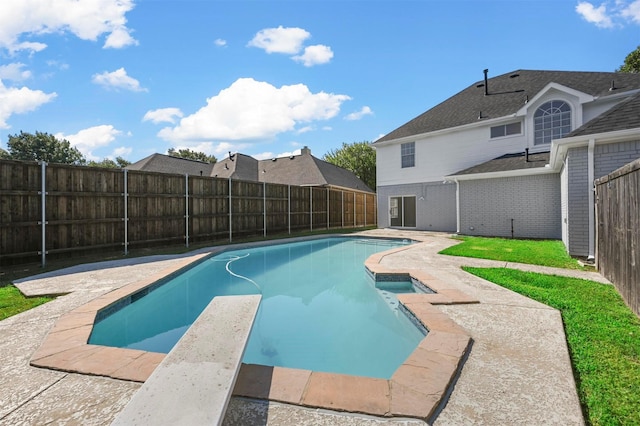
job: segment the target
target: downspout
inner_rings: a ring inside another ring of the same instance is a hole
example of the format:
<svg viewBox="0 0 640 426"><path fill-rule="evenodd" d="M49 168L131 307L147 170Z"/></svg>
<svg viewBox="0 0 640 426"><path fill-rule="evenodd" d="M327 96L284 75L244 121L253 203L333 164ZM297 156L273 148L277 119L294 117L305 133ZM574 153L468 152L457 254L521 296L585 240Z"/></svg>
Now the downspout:
<svg viewBox="0 0 640 426"><path fill-rule="evenodd" d="M588 256L587 260L592 262L595 258L595 217L594 210L595 206L594 193L594 154L595 140L590 138L588 146L588 206Z"/></svg>
<svg viewBox="0 0 640 426"><path fill-rule="evenodd" d="M456 233L460 235L460 224L460 197L459 182L457 179L453 179L456 185Z"/></svg>

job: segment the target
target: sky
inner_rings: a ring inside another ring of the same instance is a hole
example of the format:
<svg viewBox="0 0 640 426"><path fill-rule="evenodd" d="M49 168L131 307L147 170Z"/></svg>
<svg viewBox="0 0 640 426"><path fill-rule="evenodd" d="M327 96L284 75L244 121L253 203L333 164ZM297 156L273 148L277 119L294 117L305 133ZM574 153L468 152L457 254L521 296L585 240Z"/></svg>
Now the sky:
<svg viewBox="0 0 640 426"><path fill-rule="evenodd" d="M490 77L521 69L583 71L615 71L640 43L640 0L581 1L567 0L450 0L446 1L416 0L300 0L296 1L238 0L11 0L0 2L0 148L7 150L9 134L44 132L69 141L90 160L121 157L133 163L152 154L187 148L221 158L237 152L263 159L296 154L306 145L317 158L341 147L343 143L373 141L481 79L486 68Z"/></svg>

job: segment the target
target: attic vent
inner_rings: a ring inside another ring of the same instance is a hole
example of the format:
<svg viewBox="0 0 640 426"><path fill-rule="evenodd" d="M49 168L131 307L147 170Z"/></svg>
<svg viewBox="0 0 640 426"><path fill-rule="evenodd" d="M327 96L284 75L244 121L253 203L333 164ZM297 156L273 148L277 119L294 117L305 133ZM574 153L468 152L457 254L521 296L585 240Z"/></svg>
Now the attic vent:
<svg viewBox="0 0 640 426"><path fill-rule="evenodd" d="M520 76L520 74L519 73L516 73L512 74L508 77L511 78L515 78Z"/></svg>

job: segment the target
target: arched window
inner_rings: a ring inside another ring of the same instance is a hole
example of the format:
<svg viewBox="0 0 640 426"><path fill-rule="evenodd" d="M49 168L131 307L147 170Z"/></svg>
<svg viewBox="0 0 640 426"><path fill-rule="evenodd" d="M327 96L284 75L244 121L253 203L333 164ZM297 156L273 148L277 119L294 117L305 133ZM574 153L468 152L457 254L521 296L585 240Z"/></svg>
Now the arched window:
<svg viewBox="0 0 640 426"><path fill-rule="evenodd" d="M534 115L534 145L550 144L552 139L557 139L562 137L571 131L571 108L566 102L558 100L553 100L544 104L537 109Z"/></svg>

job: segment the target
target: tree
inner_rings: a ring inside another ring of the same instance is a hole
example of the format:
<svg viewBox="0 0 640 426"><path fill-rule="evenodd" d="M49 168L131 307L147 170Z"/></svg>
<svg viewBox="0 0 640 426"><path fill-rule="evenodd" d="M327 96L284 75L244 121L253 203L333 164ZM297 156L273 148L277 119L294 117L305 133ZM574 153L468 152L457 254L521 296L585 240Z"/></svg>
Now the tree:
<svg viewBox="0 0 640 426"><path fill-rule="evenodd" d="M202 152L193 151L189 149L183 149L177 150L174 148L170 148L167 155L181 158L195 160L204 162L209 163L216 163L217 161L216 157L213 155L210 156Z"/></svg>
<svg viewBox="0 0 640 426"><path fill-rule="evenodd" d="M330 151L323 156L323 160L352 172L371 188L375 190L376 186L376 152L369 142L365 141L361 142L355 142L351 144L343 143L341 148Z"/></svg>
<svg viewBox="0 0 640 426"><path fill-rule="evenodd" d="M8 151L11 159L18 160L42 161L54 163L82 165L86 164L86 160L77 148L71 146L70 142L66 140L60 140L50 134L36 131L35 135L30 133L26 133L21 131L19 135L9 135L8 142Z"/></svg>
<svg viewBox="0 0 640 426"><path fill-rule="evenodd" d="M11 159L11 155L6 151L4 149L0 148L0 159Z"/></svg>
<svg viewBox="0 0 640 426"><path fill-rule="evenodd" d="M92 167L116 168L124 168L133 163L119 156L114 160L106 158L99 162L94 161L90 161L88 165Z"/></svg>
<svg viewBox="0 0 640 426"><path fill-rule="evenodd" d="M615 71L621 72L632 73L640 73L640 45L636 49L627 55L622 66Z"/></svg>

